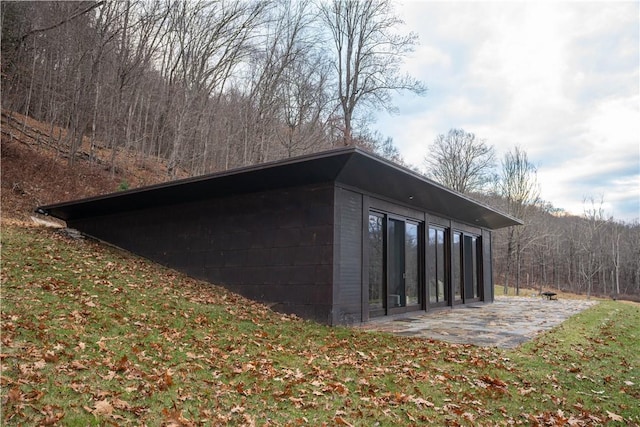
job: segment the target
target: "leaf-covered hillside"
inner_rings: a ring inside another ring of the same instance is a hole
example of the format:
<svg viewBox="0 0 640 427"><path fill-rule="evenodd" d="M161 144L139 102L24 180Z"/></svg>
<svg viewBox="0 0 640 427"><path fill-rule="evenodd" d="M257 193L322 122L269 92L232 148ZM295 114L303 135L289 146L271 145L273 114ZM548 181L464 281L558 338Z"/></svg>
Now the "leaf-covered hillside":
<svg viewBox="0 0 640 427"><path fill-rule="evenodd" d="M610 425L639 425L640 388L640 307L618 302L603 302L522 348L510 351L391 336L349 328L331 328L277 313L216 287L193 280L113 248L85 240L73 240L53 230L4 222L2 232L2 425L367 425Z"/></svg>

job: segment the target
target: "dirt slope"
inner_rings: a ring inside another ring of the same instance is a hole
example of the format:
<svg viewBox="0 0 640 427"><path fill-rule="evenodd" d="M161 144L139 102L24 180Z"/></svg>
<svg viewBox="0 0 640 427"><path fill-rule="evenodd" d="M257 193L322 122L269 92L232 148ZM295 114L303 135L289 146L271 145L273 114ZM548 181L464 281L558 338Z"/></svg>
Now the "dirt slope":
<svg viewBox="0 0 640 427"><path fill-rule="evenodd" d="M111 165L112 151L99 143L94 143L92 150L90 141L86 138L71 167L68 157L68 149L63 142L67 133L62 129L50 126L19 114L3 110L1 128L1 208L0 215L5 219L29 220L35 207L44 204L54 203L118 191L123 186L133 188L166 181L168 176L166 166L163 162L133 153L117 151L113 169ZM187 174L182 172L181 177Z"/></svg>

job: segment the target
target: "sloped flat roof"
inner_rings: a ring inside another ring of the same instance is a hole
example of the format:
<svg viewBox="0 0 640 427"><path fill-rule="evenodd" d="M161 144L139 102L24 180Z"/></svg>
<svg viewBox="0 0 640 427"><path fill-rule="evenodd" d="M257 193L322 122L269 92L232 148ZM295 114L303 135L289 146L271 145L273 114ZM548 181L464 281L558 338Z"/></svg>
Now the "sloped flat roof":
<svg viewBox="0 0 640 427"><path fill-rule="evenodd" d="M249 193L326 182L334 182L363 190L368 193L382 196L436 215L454 219L468 224L491 229L495 229L522 224L520 220L443 186L415 172L355 147L347 147L293 158L234 169L216 173L78 200L37 207L36 212L65 220L71 220L199 200L207 198Z"/></svg>

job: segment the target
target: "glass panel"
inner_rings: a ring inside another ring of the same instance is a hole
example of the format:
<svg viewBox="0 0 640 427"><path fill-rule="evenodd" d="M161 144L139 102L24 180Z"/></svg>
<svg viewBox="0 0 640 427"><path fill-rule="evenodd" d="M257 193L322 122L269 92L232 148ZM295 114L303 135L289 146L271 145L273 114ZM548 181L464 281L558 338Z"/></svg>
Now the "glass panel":
<svg viewBox="0 0 640 427"><path fill-rule="evenodd" d="M462 299L462 273L461 252L462 248L461 243L461 233L457 232L453 233L452 250L452 282L454 297L455 300L458 301Z"/></svg>
<svg viewBox="0 0 640 427"><path fill-rule="evenodd" d="M403 257L404 249L404 237L403 222L398 220L390 219L388 223L388 308L399 307L405 306L404 281L405 266Z"/></svg>
<svg viewBox="0 0 640 427"><path fill-rule="evenodd" d="M436 230L436 259L437 301L441 302L446 300L445 289L446 280L445 267L445 237L444 230Z"/></svg>
<svg viewBox="0 0 640 427"><path fill-rule="evenodd" d="M429 258L428 265L429 289L429 299L430 303L436 303L437 301L436 282L437 284L436 270L437 272L436 263L436 242L437 234L435 229L429 227L428 236L428 254Z"/></svg>
<svg viewBox="0 0 640 427"><path fill-rule="evenodd" d="M371 214L369 216L369 306L370 310L383 309L384 285L384 239L383 217Z"/></svg>
<svg viewBox="0 0 640 427"><path fill-rule="evenodd" d="M405 223L405 281L406 303L408 305L415 305L419 304L418 286L419 282L419 247L418 243L419 237L417 224Z"/></svg>
<svg viewBox="0 0 640 427"><path fill-rule="evenodd" d="M464 291L465 301L470 300L474 298L474 284L473 286L475 273L474 272L474 265L473 256L474 254L472 236L465 235L463 239L463 255L464 277Z"/></svg>
<svg viewBox="0 0 640 427"><path fill-rule="evenodd" d="M448 291L447 287L448 279L446 268L446 252L445 229L429 228L429 255L430 259L429 266L429 294L430 303L440 303L448 300Z"/></svg>
<svg viewBox="0 0 640 427"><path fill-rule="evenodd" d="M479 294L478 265L478 256L477 245L478 241L476 237L472 237L472 261L473 289L474 295L473 293L473 298L479 298Z"/></svg>

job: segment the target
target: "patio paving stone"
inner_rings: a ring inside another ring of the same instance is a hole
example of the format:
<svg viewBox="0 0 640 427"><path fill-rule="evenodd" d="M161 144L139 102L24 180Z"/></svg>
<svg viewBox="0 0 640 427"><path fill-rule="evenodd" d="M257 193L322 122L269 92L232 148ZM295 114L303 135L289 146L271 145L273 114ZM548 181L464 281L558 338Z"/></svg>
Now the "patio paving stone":
<svg viewBox="0 0 640 427"><path fill-rule="evenodd" d="M366 324L357 327L363 329L381 331L404 336L419 337L455 343L506 348L513 348L558 325L568 318L596 304L594 300L571 300L567 299L549 300L537 297L511 297L497 296L493 304L477 304L433 311L428 313L423 312L406 314L401 316L376 319Z"/></svg>

